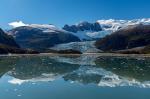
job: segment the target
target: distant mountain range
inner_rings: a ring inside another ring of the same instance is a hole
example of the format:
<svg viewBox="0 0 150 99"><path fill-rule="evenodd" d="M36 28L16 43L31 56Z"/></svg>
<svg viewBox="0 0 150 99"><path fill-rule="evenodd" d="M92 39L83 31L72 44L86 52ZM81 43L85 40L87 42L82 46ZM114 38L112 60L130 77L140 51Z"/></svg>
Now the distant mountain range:
<svg viewBox="0 0 150 99"><path fill-rule="evenodd" d="M67 31L72 32L72 34L76 35L79 39L80 37L80 40L84 41L91 40L97 40L97 39L105 37L107 35L111 34L111 33L116 31L122 28L124 28L128 26L140 24L149 25L150 23L150 19L143 19L127 20L118 20L111 19L107 20L99 20L94 23L85 22L85 21L79 23L75 25L70 25L72 26L66 25L62 28Z"/></svg>
<svg viewBox="0 0 150 99"><path fill-rule="evenodd" d="M94 52L92 51L101 52L109 52L130 53L149 53L150 43L150 20L149 18L147 19L125 20L112 20L114 19L106 20L99 20L94 23L91 23L84 21L74 25L67 25L67 24L62 27L62 29L56 27L56 26L49 24L27 24L21 23L21 25L14 26L12 29L7 31L7 34L5 33L1 30L2 35L0 39L0 43L1 45L10 46L13 48L30 49L35 50L41 52L47 51L48 49L63 50L73 49L74 50L78 50L82 52ZM16 22L15 25L17 24ZM14 24L9 24L12 25ZM95 43L92 42L97 42Z"/></svg>
<svg viewBox="0 0 150 99"><path fill-rule="evenodd" d="M17 27L9 31L8 30L8 34L13 36L17 43L23 48L28 48L40 51L42 51L57 44L73 42L80 41L80 39L72 34L66 31L59 29L52 25L41 25L35 24L33 25Z"/></svg>

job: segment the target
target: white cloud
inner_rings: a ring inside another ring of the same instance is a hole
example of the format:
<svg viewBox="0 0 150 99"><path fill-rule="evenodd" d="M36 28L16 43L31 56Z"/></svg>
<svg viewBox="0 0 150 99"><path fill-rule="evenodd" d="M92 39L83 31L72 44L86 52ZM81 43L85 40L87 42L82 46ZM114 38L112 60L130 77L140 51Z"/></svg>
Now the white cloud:
<svg viewBox="0 0 150 99"><path fill-rule="evenodd" d="M28 26L28 24L26 24L21 21L15 21L17 22L12 22L8 24L14 28L22 26Z"/></svg>

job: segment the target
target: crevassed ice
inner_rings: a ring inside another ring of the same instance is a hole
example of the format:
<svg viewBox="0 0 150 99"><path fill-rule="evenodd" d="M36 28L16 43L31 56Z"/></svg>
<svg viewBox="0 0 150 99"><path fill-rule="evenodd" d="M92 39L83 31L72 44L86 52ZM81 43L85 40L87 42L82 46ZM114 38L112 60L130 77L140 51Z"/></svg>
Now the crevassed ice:
<svg viewBox="0 0 150 99"><path fill-rule="evenodd" d="M49 48L55 50L61 50L72 49L80 51L84 53L88 53L91 52L89 53L96 52L100 51L100 50L96 48L94 44L96 42L94 41L84 41L82 42L74 42L63 44L58 44L53 47Z"/></svg>

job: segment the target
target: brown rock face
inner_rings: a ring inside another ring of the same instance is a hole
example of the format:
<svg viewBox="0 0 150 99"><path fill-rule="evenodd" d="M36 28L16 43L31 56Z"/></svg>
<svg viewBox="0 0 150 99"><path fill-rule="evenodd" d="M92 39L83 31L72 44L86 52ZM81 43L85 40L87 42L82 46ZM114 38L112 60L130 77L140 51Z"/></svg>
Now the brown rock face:
<svg viewBox="0 0 150 99"><path fill-rule="evenodd" d="M130 49L138 47L142 47L150 45L150 25L146 25L138 24L140 25L129 26L123 29L119 29L121 30L115 32L110 35L107 36L102 39L97 41L95 44L97 48L107 52L114 51L123 50Z"/></svg>

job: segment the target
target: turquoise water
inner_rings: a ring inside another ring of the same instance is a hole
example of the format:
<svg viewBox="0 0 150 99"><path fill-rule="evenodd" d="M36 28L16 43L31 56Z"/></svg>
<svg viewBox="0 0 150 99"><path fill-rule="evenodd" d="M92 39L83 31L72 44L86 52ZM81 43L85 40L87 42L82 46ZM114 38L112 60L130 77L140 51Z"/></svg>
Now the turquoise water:
<svg viewBox="0 0 150 99"><path fill-rule="evenodd" d="M139 57L135 58L131 57L115 57L87 55L77 56L58 56L60 55L54 56L44 56L8 56L0 57L0 99L148 99L150 96L150 58L143 58Z"/></svg>

